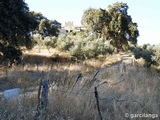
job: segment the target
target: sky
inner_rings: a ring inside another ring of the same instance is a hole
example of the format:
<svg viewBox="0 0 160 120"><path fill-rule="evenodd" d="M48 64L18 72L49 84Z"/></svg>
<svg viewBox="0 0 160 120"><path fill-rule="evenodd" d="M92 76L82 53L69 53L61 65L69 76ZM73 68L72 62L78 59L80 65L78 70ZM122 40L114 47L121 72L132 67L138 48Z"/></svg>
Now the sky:
<svg viewBox="0 0 160 120"><path fill-rule="evenodd" d="M138 28L140 35L138 38L138 45L148 44L148 43L152 45L160 43L160 9L159 4L160 6L160 0L25 0L25 1L28 5L31 11L40 12L46 17L51 20L56 20L64 25L65 22L69 21L73 21L74 25L79 26L77 25L81 25L81 19L84 12L86 10L91 7L92 8L99 8L108 9L108 5L111 5L116 2L122 2L126 3L129 7L128 11L128 15L131 15L132 19L132 21L137 23L138 24Z"/></svg>

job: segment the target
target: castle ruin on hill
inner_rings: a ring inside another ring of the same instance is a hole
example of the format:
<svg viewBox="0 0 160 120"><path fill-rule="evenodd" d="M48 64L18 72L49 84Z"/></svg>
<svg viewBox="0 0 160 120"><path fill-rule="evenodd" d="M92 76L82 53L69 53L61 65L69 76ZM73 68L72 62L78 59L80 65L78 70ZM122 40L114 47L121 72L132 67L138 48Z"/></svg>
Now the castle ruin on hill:
<svg viewBox="0 0 160 120"><path fill-rule="evenodd" d="M69 21L64 23L66 24L65 25L61 27L60 32L60 34L67 34L71 32L73 32L82 31L82 32L87 28L84 26L76 26L72 23L74 22Z"/></svg>

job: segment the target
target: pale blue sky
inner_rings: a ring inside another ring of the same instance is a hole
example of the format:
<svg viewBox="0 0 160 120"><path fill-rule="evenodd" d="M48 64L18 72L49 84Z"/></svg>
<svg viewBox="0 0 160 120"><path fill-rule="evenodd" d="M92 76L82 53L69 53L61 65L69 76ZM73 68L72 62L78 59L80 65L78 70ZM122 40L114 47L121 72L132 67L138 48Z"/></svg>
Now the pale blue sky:
<svg viewBox="0 0 160 120"><path fill-rule="evenodd" d="M64 24L65 21L73 21L75 26L76 25L80 25L81 18L83 14L84 10L85 10L91 7L94 8L102 8L107 9L108 5L109 5L118 1L118 2L122 2L127 3L129 7L128 14L132 16L133 22L134 22L138 23L138 27L140 34L139 38L138 39L138 44L141 45L146 43L155 44L159 44L160 42L160 9L159 4L160 6L160 0L25 0L25 1L28 5L30 9L36 11L36 12L40 12L49 19L55 19L63 24Z"/></svg>

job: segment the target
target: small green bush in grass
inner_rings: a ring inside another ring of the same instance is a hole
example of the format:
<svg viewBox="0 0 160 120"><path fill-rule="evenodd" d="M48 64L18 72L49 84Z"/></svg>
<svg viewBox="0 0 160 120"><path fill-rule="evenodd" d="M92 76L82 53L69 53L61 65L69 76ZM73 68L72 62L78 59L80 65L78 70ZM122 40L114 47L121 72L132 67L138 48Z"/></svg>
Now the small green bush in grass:
<svg viewBox="0 0 160 120"><path fill-rule="evenodd" d="M108 53L111 54L113 53L113 46L111 46L109 42L105 41L101 38L102 39L94 39L94 40L88 37L89 38L82 38L79 36L60 36L57 41L57 48L63 51L64 51L68 52L71 56L72 57L76 57L78 59L88 59L97 57L99 55L104 55Z"/></svg>
<svg viewBox="0 0 160 120"><path fill-rule="evenodd" d="M61 35L60 35L57 40L57 41L56 45L59 50L65 51L69 50L69 49L73 44L73 40L71 36Z"/></svg>
<svg viewBox="0 0 160 120"><path fill-rule="evenodd" d="M142 49L141 47L139 47L133 48L132 51L135 55L135 57L136 59L141 58L143 58L145 61L145 66L150 67L151 65L155 65L159 66L160 64L160 45L151 46L149 45L143 45Z"/></svg>
<svg viewBox="0 0 160 120"><path fill-rule="evenodd" d="M44 44L47 48L49 52L50 47L51 48L55 48L56 46L57 41L57 37L53 36L48 36L44 38Z"/></svg>

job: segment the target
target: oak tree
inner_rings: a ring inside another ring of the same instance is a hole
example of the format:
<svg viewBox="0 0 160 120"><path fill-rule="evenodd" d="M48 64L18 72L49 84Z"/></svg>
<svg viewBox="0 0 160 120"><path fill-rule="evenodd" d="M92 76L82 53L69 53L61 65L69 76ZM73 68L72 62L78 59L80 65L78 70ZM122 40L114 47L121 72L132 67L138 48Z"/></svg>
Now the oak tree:
<svg viewBox="0 0 160 120"><path fill-rule="evenodd" d="M45 17L42 13L37 13L33 11L31 11L30 14L36 17L37 23L38 21L38 25L37 27L33 32L33 34L38 33L42 35L43 37L50 36L58 36L59 30L61 27L61 23L57 22L59 21L54 20L50 20Z"/></svg>
<svg viewBox="0 0 160 120"><path fill-rule="evenodd" d="M31 32L32 31L35 29L38 24L35 17L34 16L29 14L29 9L28 5L23 1L25 0L1 0L0 3L0 45L0 62L2 63L6 62L4 63L11 65L16 62L20 60L22 54L20 48L22 46L24 46L28 48L32 48L31 47L32 42L30 38Z"/></svg>
<svg viewBox="0 0 160 120"><path fill-rule="evenodd" d="M108 6L108 10L104 9L98 9L90 8L84 12L82 19L82 24L88 27L91 32L92 30L93 35L97 38L103 38L106 40L110 41L110 42L113 46L119 50L124 50L126 49L128 45L128 41L135 45L137 44L137 37L139 36L138 25L132 21L132 19L130 15L128 15L128 11L127 13L129 7L128 6L126 3L118 3L118 2Z"/></svg>

